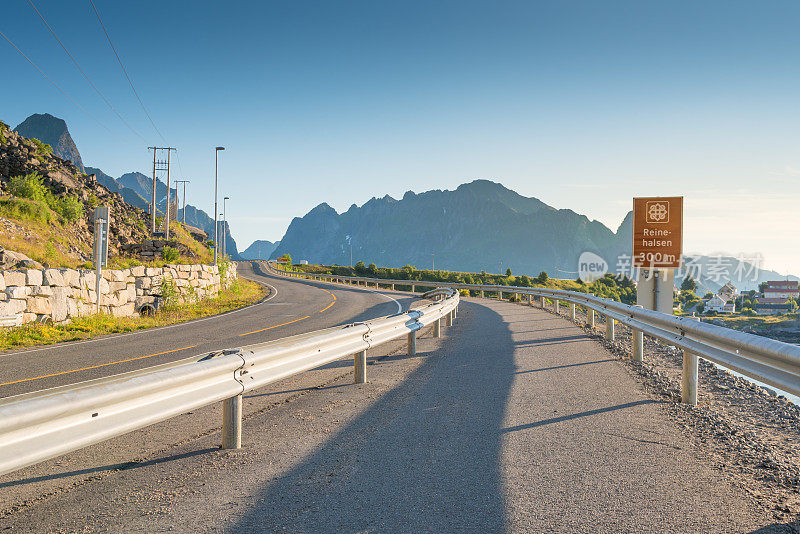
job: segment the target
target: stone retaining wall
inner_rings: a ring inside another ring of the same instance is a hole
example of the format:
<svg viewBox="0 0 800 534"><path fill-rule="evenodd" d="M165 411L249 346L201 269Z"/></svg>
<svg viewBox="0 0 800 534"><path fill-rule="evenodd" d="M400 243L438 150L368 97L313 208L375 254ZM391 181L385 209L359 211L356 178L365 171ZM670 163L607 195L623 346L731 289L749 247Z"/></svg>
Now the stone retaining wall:
<svg viewBox="0 0 800 534"><path fill-rule="evenodd" d="M9 318L13 316L18 324L36 321L60 323L66 322L71 318L95 313L97 301L95 271L72 269L23 269L2 271L0 278L0 315ZM100 306L101 312L117 316L134 316L146 305L158 307L166 294L172 294L178 301L188 301L216 295L221 287L227 287L236 277L236 266L231 262L222 279L217 266L203 265L168 265L164 267L148 267L140 266L119 270L103 270L100 285Z"/></svg>

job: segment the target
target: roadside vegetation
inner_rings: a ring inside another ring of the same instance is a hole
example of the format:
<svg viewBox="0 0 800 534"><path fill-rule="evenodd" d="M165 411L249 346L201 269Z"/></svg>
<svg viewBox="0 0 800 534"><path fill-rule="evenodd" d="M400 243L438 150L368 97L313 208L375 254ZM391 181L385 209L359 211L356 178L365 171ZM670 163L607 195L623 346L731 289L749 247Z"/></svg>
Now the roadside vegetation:
<svg viewBox="0 0 800 534"><path fill-rule="evenodd" d="M636 291L634 283L628 277L619 277L609 274L591 283L575 280L553 279L544 271L533 277L526 275L514 276L510 269L505 274L473 273L435 270L421 270L409 265L399 268L388 268L378 267L373 263L368 266L359 261L354 267L306 265L292 265L290 257L285 267L290 270L320 274L328 274L344 276L365 276L383 279L392 279L425 282L478 284L485 285L503 285L523 288L536 287L582 292L630 304L636 304Z"/></svg>
<svg viewBox="0 0 800 534"><path fill-rule="evenodd" d="M83 340L105 335L129 332L178 323L231 311L260 301L267 294L264 286L248 280L237 279L227 288L221 291L217 297L203 299L188 303L179 303L168 297L165 304L152 316L130 317L115 317L105 314L95 315L72 319L71 323L60 325L49 325L34 323L12 328L0 328L0 350L5 350L70 341Z"/></svg>

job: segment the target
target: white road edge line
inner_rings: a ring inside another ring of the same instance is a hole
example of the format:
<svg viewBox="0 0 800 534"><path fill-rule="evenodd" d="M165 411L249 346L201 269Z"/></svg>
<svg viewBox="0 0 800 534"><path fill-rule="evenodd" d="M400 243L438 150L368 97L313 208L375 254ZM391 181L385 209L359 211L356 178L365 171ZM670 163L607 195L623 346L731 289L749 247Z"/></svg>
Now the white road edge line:
<svg viewBox="0 0 800 534"><path fill-rule="evenodd" d="M107 341L112 338L116 339L129 336L148 333L160 330L164 330L198 323L230 315L264 304L276 296L278 292L276 288L270 284L242 276L241 277L266 286L270 288L271 292L270 296L260 302L232 311L179 323L125 333L117 334L113 334L103 337L73 342L61 343L57 343L34 349L30 349L0 354L0 358L7 356L31 353L62 348L69 347L101 341Z"/></svg>

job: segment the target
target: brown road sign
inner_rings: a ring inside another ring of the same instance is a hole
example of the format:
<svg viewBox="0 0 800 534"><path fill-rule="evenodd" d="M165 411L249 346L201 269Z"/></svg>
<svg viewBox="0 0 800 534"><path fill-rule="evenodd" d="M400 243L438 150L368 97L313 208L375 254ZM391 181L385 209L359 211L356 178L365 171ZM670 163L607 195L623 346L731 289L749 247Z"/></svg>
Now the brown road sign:
<svg viewBox="0 0 800 534"><path fill-rule="evenodd" d="M648 197L648 198L633 198L633 266L645 268L680 268L682 245L683 197Z"/></svg>

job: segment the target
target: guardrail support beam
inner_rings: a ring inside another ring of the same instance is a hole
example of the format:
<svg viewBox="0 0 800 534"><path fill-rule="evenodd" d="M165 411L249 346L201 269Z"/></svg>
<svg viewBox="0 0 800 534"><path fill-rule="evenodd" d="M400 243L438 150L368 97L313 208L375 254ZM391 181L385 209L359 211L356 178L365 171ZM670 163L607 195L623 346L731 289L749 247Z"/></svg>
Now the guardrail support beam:
<svg viewBox="0 0 800 534"><path fill-rule="evenodd" d="M412 356L416 354L416 330L408 333L408 355Z"/></svg>
<svg viewBox="0 0 800 534"><path fill-rule="evenodd" d="M615 319L607 315L605 316L606 328L606 336L609 341L614 341L615 337Z"/></svg>
<svg viewBox="0 0 800 534"><path fill-rule="evenodd" d="M222 438L221 448L226 449L237 449L241 448L242 414L242 394L223 400L223 415Z"/></svg>
<svg viewBox="0 0 800 534"><path fill-rule="evenodd" d="M433 329L433 338L437 338L441 337L441 317L440 319L436 319L433 324L434 328Z"/></svg>
<svg viewBox="0 0 800 534"><path fill-rule="evenodd" d="M354 383L359 384L366 383L366 350L358 352L354 356Z"/></svg>
<svg viewBox="0 0 800 534"><path fill-rule="evenodd" d="M681 385L682 403L693 406L697 405L698 366L698 355L685 350L683 352L683 365Z"/></svg>
<svg viewBox="0 0 800 534"><path fill-rule="evenodd" d="M632 357L634 361L643 361L644 350L643 343L643 331L636 329L632 329Z"/></svg>

